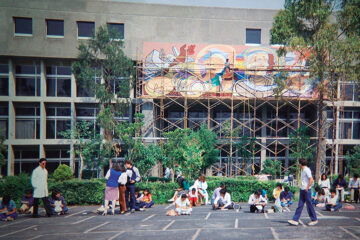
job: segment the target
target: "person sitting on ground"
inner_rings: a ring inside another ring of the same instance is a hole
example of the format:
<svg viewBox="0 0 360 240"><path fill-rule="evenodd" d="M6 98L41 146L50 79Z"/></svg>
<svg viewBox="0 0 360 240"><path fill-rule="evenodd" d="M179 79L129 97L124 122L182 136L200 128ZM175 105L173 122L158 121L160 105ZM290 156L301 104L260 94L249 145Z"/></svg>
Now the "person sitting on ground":
<svg viewBox="0 0 360 240"><path fill-rule="evenodd" d="M330 187L330 181L326 174L324 172L321 176L321 177L318 182L319 187L322 189L324 189L326 196L329 195Z"/></svg>
<svg viewBox="0 0 360 240"><path fill-rule="evenodd" d="M24 195L21 201L21 206L19 210L19 213L33 213L33 205L34 201L33 194L33 190L31 189L29 189L25 191L25 197Z"/></svg>
<svg viewBox="0 0 360 240"><path fill-rule="evenodd" d="M211 205L213 205L215 200L219 195L220 197L220 192L223 188L224 189L226 190L226 186L225 183L221 183L219 187L214 190L211 200Z"/></svg>
<svg viewBox="0 0 360 240"><path fill-rule="evenodd" d="M186 194L182 194L175 202L175 210L178 214L179 215L190 215L192 211L192 206L189 200L188 199Z"/></svg>
<svg viewBox="0 0 360 240"><path fill-rule="evenodd" d="M287 186L285 187L283 192L281 192L280 196L281 206L284 207L288 207L293 203L292 198L292 194L289 187Z"/></svg>
<svg viewBox="0 0 360 240"><path fill-rule="evenodd" d="M58 190L54 190L53 189L52 194L49 200L50 200L50 204L53 216L54 215L64 215L66 212L67 214L68 209L66 205L66 202L64 198Z"/></svg>
<svg viewBox="0 0 360 240"><path fill-rule="evenodd" d="M220 196L218 196L215 200L214 199L213 210L222 209L220 210L230 209L234 209L234 205L235 205L231 200L231 195L225 189L221 189L223 190L220 190Z"/></svg>
<svg viewBox="0 0 360 240"><path fill-rule="evenodd" d="M138 187L135 188L135 194L134 192L135 198L135 210L138 211L142 211L143 209L141 207L141 203L143 200L143 194L140 193L140 188Z"/></svg>
<svg viewBox="0 0 360 240"><path fill-rule="evenodd" d="M255 191L254 193L250 195L248 202L248 203L250 206L250 212L253 213L258 212L264 213L264 209L267 203L267 201L262 195L260 191Z"/></svg>
<svg viewBox="0 0 360 240"><path fill-rule="evenodd" d="M333 184L333 188L336 189L338 197L339 195L340 197L340 201L343 202L344 200L345 190L347 186L347 183L343 176L344 175L339 175L337 179L335 180Z"/></svg>
<svg viewBox="0 0 360 240"><path fill-rule="evenodd" d="M342 206L341 202L340 202L337 193L336 195L337 191L335 189L331 189L330 192L330 196L327 196L325 204L326 204L325 207L327 211L335 211L339 210Z"/></svg>
<svg viewBox="0 0 360 240"><path fill-rule="evenodd" d="M197 190L198 195L200 202L201 205L203 205L203 199L205 199L205 203L207 206L208 202L208 196L207 189L208 187L205 176L202 175L195 181L194 186Z"/></svg>
<svg viewBox="0 0 360 240"><path fill-rule="evenodd" d="M273 192L273 196L275 200L279 198L281 193L283 190L282 184L281 183L277 183L276 188L274 188Z"/></svg>
<svg viewBox="0 0 360 240"><path fill-rule="evenodd" d="M154 205L154 202L152 200L152 196L148 188L146 188L143 192L142 199L141 197L140 204L140 209L141 207L144 211L145 208L152 208L150 207Z"/></svg>
<svg viewBox="0 0 360 240"><path fill-rule="evenodd" d="M352 178L349 183L349 188L351 196L350 200L351 200L352 203L353 201L357 204L358 203L360 199L359 200L360 192L360 181L359 176L358 174L354 174L353 180Z"/></svg>
<svg viewBox="0 0 360 240"><path fill-rule="evenodd" d="M3 196L2 200L0 203L0 219L3 221L11 221L15 220L18 215L15 203L11 198L9 195L4 195L6 196Z"/></svg>
<svg viewBox="0 0 360 240"><path fill-rule="evenodd" d="M188 198L190 202L193 207L196 207L198 203L198 193L196 188L194 186L193 189L192 187L190 192L189 190L188 197Z"/></svg>
<svg viewBox="0 0 360 240"><path fill-rule="evenodd" d="M314 203L315 207L323 207L325 206L325 202L326 196L328 196L325 191L325 189L320 189L318 192L317 191L314 199Z"/></svg>
<svg viewBox="0 0 360 240"><path fill-rule="evenodd" d="M179 188L175 190L175 192L172 198L167 201L170 202L175 202L179 196L180 197L183 194L187 195L190 187L190 185L185 178L183 178L180 174L177 178L177 182L179 186Z"/></svg>

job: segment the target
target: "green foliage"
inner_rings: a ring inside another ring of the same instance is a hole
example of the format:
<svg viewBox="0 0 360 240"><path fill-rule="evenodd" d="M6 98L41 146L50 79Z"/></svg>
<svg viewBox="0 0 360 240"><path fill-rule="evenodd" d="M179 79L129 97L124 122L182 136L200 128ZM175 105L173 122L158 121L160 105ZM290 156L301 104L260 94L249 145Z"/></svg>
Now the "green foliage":
<svg viewBox="0 0 360 240"><path fill-rule="evenodd" d="M209 167L213 164L218 160L219 152L218 148L217 150L216 148L217 136L215 132L208 129L206 125L202 123L199 130L194 133L196 138L197 138L201 149L203 150L203 163L201 167L202 171L203 170Z"/></svg>
<svg viewBox="0 0 360 240"><path fill-rule="evenodd" d="M64 164L60 164L56 170L54 172L53 176L56 181L62 181L69 180L73 178L73 174L71 168L68 166Z"/></svg>
<svg viewBox="0 0 360 240"><path fill-rule="evenodd" d="M8 146L4 145L5 138L1 133L0 131L0 167L4 165L5 165L6 161L6 157L5 152L7 151L7 147ZM1 128L0 130L1 132Z"/></svg>
<svg viewBox="0 0 360 240"><path fill-rule="evenodd" d="M102 204L104 199L104 192L106 184L106 179L101 179L81 180L75 179L63 181L54 181L53 179L49 179L48 184L50 192L55 189L60 190L69 205L79 205ZM231 194L233 202L247 202L250 195L256 190L263 188L267 191L268 197L273 200L271 192L276 186L276 181L270 181L262 182L250 177L227 178L221 177L209 177L207 179L209 196L212 196L213 190L223 182L226 184L228 190ZM19 176L7 177L2 181L0 183L0 190L2 194L9 194L16 202L18 207L26 189L31 189L30 178L28 175L21 175ZM153 199L156 204L165 204L171 198L174 193L174 189L178 189L178 184L174 182L141 182L136 185L141 188L139 189L149 188L152 194ZM294 194L298 190L293 187L289 187Z"/></svg>
<svg viewBox="0 0 360 240"><path fill-rule="evenodd" d="M271 175L275 180L276 176L280 176L281 170L281 162L276 160L266 159L263 164L263 170L261 171L262 173Z"/></svg>
<svg viewBox="0 0 360 240"><path fill-rule="evenodd" d="M256 145L256 138L254 137L249 137L245 135L243 135L240 140L240 141L235 143L234 146L236 150L238 155L246 165L245 169L249 168L247 167L252 164L253 157L254 157Z"/></svg>
<svg viewBox="0 0 360 240"><path fill-rule="evenodd" d="M353 150L348 151L345 157L345 158L347 162L347 166L349 170L349 173L350 175L356 173L360 175L360 146L358 145L351 149Z"/></svg>
<svg viewBox="0 0 360 240"><path fill-rule="evenodd" d="M139 149L136 159L135 157L135 164L136 166L139 170L141 175L145 177L147 177L149 174L153 166L158 162L162 162L165 157L165 156L160 145L150 144L147 146L143 144L142 144L138 147Z"/></svg>

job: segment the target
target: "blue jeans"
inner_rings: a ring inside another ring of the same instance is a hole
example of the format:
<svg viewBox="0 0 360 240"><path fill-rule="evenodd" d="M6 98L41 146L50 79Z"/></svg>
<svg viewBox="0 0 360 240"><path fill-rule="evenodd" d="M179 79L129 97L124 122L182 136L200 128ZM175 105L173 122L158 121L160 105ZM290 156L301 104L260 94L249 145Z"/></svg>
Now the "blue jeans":
<svg viewBox="0 0 360 240"><path fill-rule="evenodd" d="M293 218L294 221L299 221L305 202L306 203L307 209L307 211L312 221L316 221L317 219L316 214L314 208L312 204L311 194L311 190L310 188L307 192L304 190L300 190L299 201L298 206L294 215Z"/></svg>
<svg viewBox="0 0 360 240"><path fill-rule="evenodd" d="M287 205L290 205L288 206L292 205L293 201L291 200L285 204L284 202L281 202L281 206L284 207Z"/></svg>
<svg viewBox="0 0 360 240"><path fill-rule="evenodd" d="M125 197L126 201L127 209L135 209L135 204L136 200L135 195L135 184L128 184L126 188ZM130 203L129 200L129 193L130 195Z"/></svg>
<svg viewBox="0 0 360 240"><path fill-rule="evenodd" d="M340 203L338 204L334 207L333 207L330 205L326 205L325 207L327 211L330 211L332 207L334 210L335 211L336 211L340 209L341 207L342 209L342 204Z"/></svg>

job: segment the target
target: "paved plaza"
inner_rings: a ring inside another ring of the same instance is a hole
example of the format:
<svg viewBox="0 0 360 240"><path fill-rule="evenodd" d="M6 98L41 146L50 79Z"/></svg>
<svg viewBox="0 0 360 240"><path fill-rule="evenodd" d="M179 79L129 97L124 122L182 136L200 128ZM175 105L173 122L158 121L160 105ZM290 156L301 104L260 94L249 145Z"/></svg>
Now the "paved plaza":
<svg viewBox="0 0 360 240"><path fill-rule="evenodd" d="M68 215L56 217L32 219L28 216L20 216L15 222L0 222L0 239L14 239L28 240L33 239L46 240L69 239L73 240L82 239L91 240L99 239L118 240L131 239L144 239L148 240L175 239L187 240L204 239L208 240L213 239L304 239L360 239L360 204L356 205L356 210L348 210L342 209L338 212L326 212L318 208L316 210L319 222L316 226L307 226L306 223L310 221L305 208L299 226L291 226L286 222L293 216L297 203L283 213L259 214L250 213L247 204L243 202L242 207L238 212L234 210L222 211L212 211L209 206L195 207L191 216L182 216L172 217L166 216L166 211L172 207L171 205L157 205L146 211L133 214L100 216L94 213L97 207L93 206L71 206Z"/></svg>

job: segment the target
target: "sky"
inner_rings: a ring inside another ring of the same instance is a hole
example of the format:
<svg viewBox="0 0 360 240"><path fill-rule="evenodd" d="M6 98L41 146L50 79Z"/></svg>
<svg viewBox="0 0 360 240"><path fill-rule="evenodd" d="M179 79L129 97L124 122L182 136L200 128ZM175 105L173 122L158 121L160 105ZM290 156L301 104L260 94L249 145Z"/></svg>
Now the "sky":
<svg viewBox="0 0 360 240"><path fill-rule="evenodd" d="M150 3L163 4L178 5L191 6L195 6L218 7L241 8L269 9L282 9L284 4L284 0L112 0L110 1L127 2L132 2L147 3L152 4Z"/></svg>

